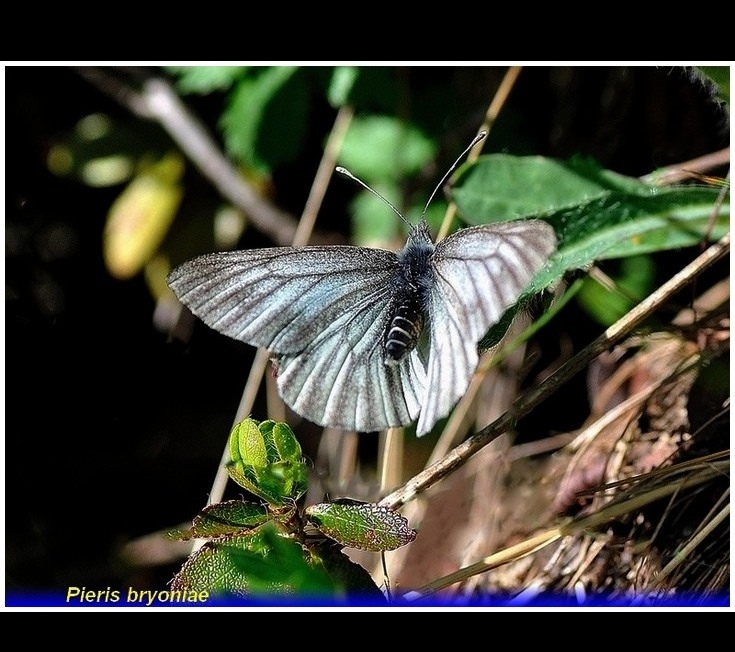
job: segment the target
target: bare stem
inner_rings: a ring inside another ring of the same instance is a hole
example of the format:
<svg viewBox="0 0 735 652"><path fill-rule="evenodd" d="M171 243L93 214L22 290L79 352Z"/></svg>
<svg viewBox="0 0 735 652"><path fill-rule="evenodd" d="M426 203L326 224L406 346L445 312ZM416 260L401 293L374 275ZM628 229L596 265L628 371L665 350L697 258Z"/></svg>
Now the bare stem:
<svg viewBox="0 0 735 652"><path fill-rule="evenodd" d="M671 185L686 180L691 180L698 173L703 173L725 165L729 165L730 157L730 147L684 162L668 166L641 177L641 181L658 185Z"/></svg>

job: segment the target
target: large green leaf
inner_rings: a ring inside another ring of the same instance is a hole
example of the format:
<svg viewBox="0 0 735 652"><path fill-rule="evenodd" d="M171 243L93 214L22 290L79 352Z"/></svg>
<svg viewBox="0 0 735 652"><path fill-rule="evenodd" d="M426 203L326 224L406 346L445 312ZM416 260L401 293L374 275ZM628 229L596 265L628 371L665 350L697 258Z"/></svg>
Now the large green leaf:
<svg viewBox="0 0 735 652"><path fill-rule="evenodd" d="M557 250L546 267L532 281L524 295L533 294L553 283L567 271L587 267L597 260L623 257L695 245L706 236L716 240L729 230L729 200L722 205L715 220L710 219L721 189L706 187L657 188L627 177L597 168L587 162L563 164L538 157L511 157L502 154L480 158L476 164L465 167L457 179L453 195L463 219L474 225L527 217L541 217L554 227L559 241Z"/></svg>
<svg viewBox="0 0 735 652"><path fill-rule="evenodd" d="M458 172L452 188L452 196L460 209L464 220L472 224L483 224L530 217L542 217L549 213L581 204L616 190L638 195L651 195L652 189L636 179L617 174L603 169L590 159L577 157L565 162L539 156L521 157L503 154L493 154L480 157L476 162L462 166Z"/></svg>
<svg viewBox="0 0 735 652"><path fill-rule="evenodd" d="M321 565L310 563L301 545L289 536L281 526L271 521L248 533L230 537L225 540L207 543L187 560L172 581L172 590L184 590L209 591L211 595L230 595L255 598L260 597L330 595L334 593L334 585L328 574Z"/></svg>
<svg viewBox="0 0 735 652"><path fill-rule="evenodd" d="M556 282L568 271L587 268L598 260L628 257L696 245L706 238L717 240L729 230L729 198L722 205L712 219L721 190L717 188L692 186L668 188L655 187L601 168L587 159L578 159L565 163L539 157L514 157L506 155L490 155L464 166L459 172L452 193L463 219L475 225L520 218L542 218L554 227L558 240L557 251L523 291L518 301L490 331L482 341L483 349L499 342L516 312L534 295Z"/></svg>

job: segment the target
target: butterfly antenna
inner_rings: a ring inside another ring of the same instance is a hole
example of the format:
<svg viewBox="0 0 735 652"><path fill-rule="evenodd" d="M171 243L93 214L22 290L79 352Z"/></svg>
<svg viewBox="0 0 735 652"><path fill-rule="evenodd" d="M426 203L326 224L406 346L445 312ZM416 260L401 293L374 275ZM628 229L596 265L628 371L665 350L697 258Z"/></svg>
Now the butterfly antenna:
<svg viewBox="0 0 735 652"><path fill-rule="evenodd" d="M422 220L427 210L429 205L438 191L443 185L447 179L456 167L461 159L480 141L486 137L487 133L486 131L480 131L475 137L466 149L459 156L445 174L437 185L426 203L421 215Z"/></svg>
<svg viewBox="0 0 735 652"><path fill-rule="evenodd" d="M338 165L335 169L339 173L353 180L380 199L386 204L411 228L411 225L402 214L392 203L354 175L345 168Z"/></svg>

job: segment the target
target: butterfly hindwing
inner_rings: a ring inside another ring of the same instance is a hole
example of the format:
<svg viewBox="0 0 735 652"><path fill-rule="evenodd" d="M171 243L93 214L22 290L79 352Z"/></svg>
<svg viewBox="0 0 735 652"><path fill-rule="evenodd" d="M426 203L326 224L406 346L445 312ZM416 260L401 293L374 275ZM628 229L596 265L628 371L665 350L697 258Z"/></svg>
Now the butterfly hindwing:
<svg viewBox="0 0 735 652"><path fill-rule="evenodd" d="M337 324L300 354L281 356L279 360L278 387L285 401L298 413L318 424L358 431L372 431L408 424L417 417L425 386L425 370L417 354L406 355L397 365L386 365L382 343L384 335L384 320L391 314L386 310L377 311L381 304L373 304L374 310L364 313L357 324L352 326L350 337L356 337L355 346L348 346L341 335L342 323Z"/></svg>
<svg viewBox="0 0 735 652"><path fill-rule="evenodd" d="M429 431L438 420L446 415L467 389L478 362L477 343L517 299L520 293L544 264L555 248L556 240L553 229L544 222L534 220L502 223L462 229L437 244L432 260L433 281L428 302L430 342L425 396L421 400L422 408L417 426L419 436Z"/></svg>

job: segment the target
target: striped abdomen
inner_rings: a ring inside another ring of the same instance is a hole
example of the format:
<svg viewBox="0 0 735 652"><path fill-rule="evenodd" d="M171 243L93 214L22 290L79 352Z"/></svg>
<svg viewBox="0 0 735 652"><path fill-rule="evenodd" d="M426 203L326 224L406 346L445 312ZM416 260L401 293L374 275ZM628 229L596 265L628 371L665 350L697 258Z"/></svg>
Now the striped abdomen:
<svg viewBox="0 0 735 652"><path fill-rule="evenodd" d="M412 228L406 247L398 255L399 267L392 283L394 307L393 317L385 333L385 364L396 364L416 346L424 324L424 312L429 290L433 282L433 273L431 265L431 258L435 248L431 240L426 222L422 220L417 226Z"/></svg>
<svg viewBox="0 0 735 652"><path fill-rule="evenodd" d="M424 319L419 298L414 296L406 299L399 304L386 333L385 342L386 364L397 363L404 355L415 347L423 326Z"/></svg>

